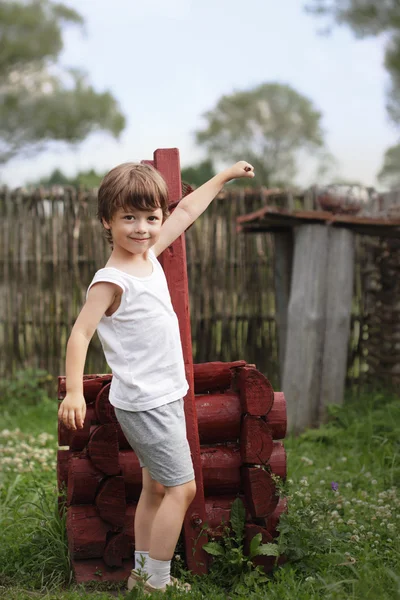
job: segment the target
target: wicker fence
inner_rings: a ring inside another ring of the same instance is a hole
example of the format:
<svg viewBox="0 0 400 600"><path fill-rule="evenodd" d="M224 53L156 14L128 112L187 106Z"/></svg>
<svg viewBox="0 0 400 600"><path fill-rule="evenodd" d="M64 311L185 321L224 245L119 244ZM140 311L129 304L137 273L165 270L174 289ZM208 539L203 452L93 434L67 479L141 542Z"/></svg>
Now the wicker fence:
<svg viewBox="0 0 400 600"><path fill-rule="evenodd" d="M57 190L28 193L3 189L0 193L0 213L2 221L2 240L0 244L0 263L3 277L0 286L0 343L3 350L0 365L0 376L9 376L22 368L43 368L55 375L64 373L65 346L72 325L84 300L86 289L95 271L106 263L109 250L96 218L94 193L78 192L71 187ZM231 190L218 198L186 234L194 358L195 362L244 359L266 374L274 385L279 385L279 368L273 272L274 246L272 234L236 234L235 217L261 207L265 201L261 193ZM369 327L376 308L371 299L369 272L371 267L371 240L360 236L357 240L357 256L352 328L349 344L348 385L360 386L367 380L368 370L379 376L379 364L368 360ZM108 372L96 337L89 348L86 373ZM376 262L376 243L380 248L384 259L385 245L376 239L372 259ZM393 304L394 311L396 299L385 295L385 301ZM380 268L375 274L381 284Z"/></svg>

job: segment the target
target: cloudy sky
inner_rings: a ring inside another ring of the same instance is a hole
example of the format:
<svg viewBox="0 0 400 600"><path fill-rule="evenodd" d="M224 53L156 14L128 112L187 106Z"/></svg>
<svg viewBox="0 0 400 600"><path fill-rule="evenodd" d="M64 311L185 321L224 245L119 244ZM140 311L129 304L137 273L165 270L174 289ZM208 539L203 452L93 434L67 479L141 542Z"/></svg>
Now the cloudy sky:
<svg viewBox="0 0 400 600"><path fill-rule="evenodd" d="M358 40L345 28L336 28L328 38L317 33L325 23L305 13L302 0L63 0L83 15L86 21L85 31L73 27L65 32L65 49L61 57L62 65L86 69L91 82L98 91L110 90L118 100L127 118L127 127L118 141L105 134L94 134L77 148L69 149L57 147L27 160L12 160L2 171L2 180L12 186L49 174L56 166L71 175L79 170L93 168L103 171L121 162L149 158L157 147L179 147L183 167L204 158L203 150L196 147L193 132L203 125L202 114L215 106L221 95L250 88L265 82L287 83L309 98L322 113L327 146L338 161L337 175L369 185L375 185L385 149L396 142L396 133L388 121L385 110L385 90L389 82L383 66L383 39ZM313 165L305 160L300 165L298 183L310 184L314 176Z"/></svg>

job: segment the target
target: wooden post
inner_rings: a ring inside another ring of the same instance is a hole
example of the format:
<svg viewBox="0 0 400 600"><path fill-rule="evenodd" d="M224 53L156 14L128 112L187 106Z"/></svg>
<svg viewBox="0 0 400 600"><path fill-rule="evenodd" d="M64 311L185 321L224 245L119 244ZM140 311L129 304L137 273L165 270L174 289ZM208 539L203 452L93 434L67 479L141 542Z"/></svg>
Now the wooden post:
<svg viewBox="0 0 400 600"><path fill-rule="evenodd" d="M287 347L284 366L283 387L287 402L288 426L291 431L299 432L324 420L327 404L342 403L346 376L348 340L350 326L354 265L354 233L344 228L329 227L325 225L302 225L295 232L294 264L288 313Z"/></svg>
<svg viewBox="0 0 400 600"><path fill-rule="evenodd" d="M207 536L203 535L199 536L206 515L205 511L204 492L200 453L200 446L194 397L193 361L190 322L188 282L186 264L186 250L184 234L162 253L160 262L163 266L166 276L174 309L178 315L185 367L186 377L190 388L185 398L185 410L188 440L190 445L195 474L197 489L196 495L186 514L184 522L184 534L186 550L186 558L189 569L196 573L203 573L207 571L207 556L202 547L207 540ZM170 205L182 197L179 152L177 148L172 149L159 149L154 152L154 166L163 176L168 186Z"/></svg>
<svg viewBox="0 0 400 600"><path fill-rule="evenodd" d="M293 251L293 233L291 229L287 231L279 231L274 234L274 274L275 292L276 318L278 334L278 339L280 382L282 384L286 347L288 310L292 273Z"/></svg>
<svg viewBox="0 0 400 600"><path fill-rule="evenodd" d="M288 312L288 326L283 381L283 390L286 398L289 430L296 432L301 431L317 422L322 368L322 352L325 333L326 275L328 247L328 228L324 225L304 225L295 230L295 239L292 284Z"/></svg>
<svg viewBox="0 0 400 600"><path fill-rule="evenodd" d="M328 404L343 404L347 365L348 341L349 337L353 291L355 243L355 235L352 231L342 228L329 228L329 246L327 262L326 322L323 351L323 357L319 407L319 422L323 421L326 416L326 408Z"/></svg>

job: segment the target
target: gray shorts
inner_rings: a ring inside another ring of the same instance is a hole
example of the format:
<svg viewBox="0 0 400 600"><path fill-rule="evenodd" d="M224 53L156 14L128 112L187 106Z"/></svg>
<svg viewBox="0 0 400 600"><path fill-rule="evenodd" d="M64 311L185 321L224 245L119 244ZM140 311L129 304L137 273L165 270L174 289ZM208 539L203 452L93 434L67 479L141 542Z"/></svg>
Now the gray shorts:
<svg viewBox="0 0 400 600"><path fill-rule="evenodd" d="M194 479L194 473L191 455L186 433L186 426L183 399L181 399L147 411L127 411L115 407L116 417L126 438L139 459L141 467L146 467L152 478L165 486L171 487L184 484Z"/></svg>

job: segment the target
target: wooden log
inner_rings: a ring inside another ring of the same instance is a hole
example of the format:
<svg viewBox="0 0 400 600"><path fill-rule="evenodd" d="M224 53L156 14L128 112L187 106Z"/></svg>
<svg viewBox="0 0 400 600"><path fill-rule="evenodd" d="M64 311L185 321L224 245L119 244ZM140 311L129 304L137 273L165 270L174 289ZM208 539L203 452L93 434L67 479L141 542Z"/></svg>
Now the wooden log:
<svg viewBox="0 0 400 600"><path fill-rule="evenodd" d="M235 496L226 496L214 497L206 497L205 501L206 513L206 523L211 534L219 533L219 534L223 533L224 527L227 526L230 520L230 513L232 505L235 499Z"/></svg>
<svg viewBox="0 0 400 600"><path fill-rule="evenodd" d="M294 263L288 314L288 325L282 387L287 401L288 421L289 429L297 433L318 422L318 407L320 396L320 384L322 368L323 345L326 321L326 279L328 236L328 228L324 225L301 225L295 232Z"/></svg>
<svg viewBox="0 0 400 600"><path fill-rule="evenodd" d="M226 527L230 528L229 521L230 523L230 516L232 505L235 500L238 496L230 495L232 496L208 496L205 500L207 525L209 536L218 537L224 536ZM252 517L246 505L244 496L239 496L244 505L246 513L246 520L250 521Z"/></svg>
<svg viewBox="0 0 400 600"><path fill-rule="evenodd" d="M287 424L286 405L285 397L283 392L274 392L274 402L272 407L265 419L271 431L273 439L284 439L286 435Z"/></svg>
<svg viewBox="0 0 400 600"><path fill-rule="evenodd" d="M200 395L195 397L198 426L200 441L203 444L208 444L235 441L240 438L240 427L242 411L238 394L232 391L222 394L216 394Z"/></svg>
<svg viewBox="0 0 400 600"><path fill-rule="evenodd" d="M90 436L90 430L92 423L97 421L95 410L93 405L88 405L87 407L85 419L83 428L75 431L67 428L63 423L59 423L58 428L58 442L59 446L68 446L71 451L82 451L87 444Z"/></svg>
<svg viewBox="0 0 400 600"><path fill-rule="evenodd" d="M123 525L119 532L114 527L102 520L96 507L90 506L75 506L69 507L67 515L67 525L68 543L72 558L76 560L82 560L86 558L98 558L103 557L108 566L119 566L124 559L132 555L134 546L134 520L136 509L136 505L128 505L126 511ZM127 543L130 549L127 555ZM119 536L113 535L113 533L122 534Z"/></svg>
<svg viewBox="0 0 400 600"><path fill-rule="evenodd" d="M94 420L91 421L90 429L88 430L86 426L81 430L74 431L70 430L63 426L59 426L59 446L69 447L70 450L77 451L82 451L87 447L90 438L99 425L96 420L94 406L90 405L87 408L91 410L90 414L94 414ZM131 448L119 424L117 422L115 425L117 432L119 450L127 450Z"/></svg>
<svg viewBox="0 0 400 600"><path fill-rule="evenodd" d="M253 538L257 535L261 533L261 543L264 544L273 542L273 538L267 530L267 529L255 524L245 524L245 534L244 553L248 556L250 553L250 545ZM275 566L277 562L277 557L269 556L257 556L251 560L255 566L261 566L264 570L267 573L271 572Z"/></svg>
<svg viewBox="0 0 400 600"><path fill-rule="evenodd" d="M238 369L237 384L243 413L247 413L254 416L263 416L269 413L273 405L274 399L274 393L271 385L267 378L254 368L246 366Z"/></svg>
<svg viewBox="0 0 400 600"><path fill-rule="evenodd" d="M240 441L241 459L243 464L257 464L262 465L267 463L271 456L273 449L273 441L270 429L266 422L261 417L257 417L250 415L245 415L242 424Z"/></svg>
<svg viewBox="0 0 400 600"><path fill-rule="evenodd" d="M326 320L324 340L321 380L318 403L318 419L319 423L327 419L327 405L332 404L342 404L347 371L347 360L349 341L354 279L355 233L345 228L330 228L329 235L329 246L327 262Z"/></svg>
<svg viewBox="0 0 400 600"><path fill-rule="evenodd" d="M83 455L81 456L71 455L69 460L68 479L67 505L86 504L94 504L99 487L105 476L103 472L98 470L88 458Z"/></svg>
<svg viewBox="0 0 400 600"><path fill-rule="evenodd" d="M265 526L268 531L274 538L279 536L279 531L278 533L277 527L279 523L280 518L283 513L287 513L288 509L288 503L286 497L280 497L277 506L273 512L269 516L264 519Z"/></svg>
<svg viewBox="0 0 400 600"><path fill-rule="evenodd" d="M107 544L103 555L103 559L108 566L113 567L122 566L125 559L129 559L133 555L135 538L134 537L134 522L136 509L136 505L127 505L122 530L115 535L109 536L107 540Z"/></svg>
<svg viewBox="0 0 400 600"><path fill-rule="evenodd" d="M234 370L239 367L242 367L246 365L246 361L236 361L234 362L214 362L195 364L193 365L194 373L194 388L195 394L203 394L207 392L221 392L230 388L234 377Z"/></svg>
<svg viewBox="0 0 400 600"><path fill-rule="evenodd" d="M126 533L117 533L110 538L104 551L103 558L106 565L110 567L121 567L124 559L129 559L132 555L134 551L134 546L129 537Z"/></svg>
<svg viewBox="0 0 400 600"><path fill-rule="evenodd" d="M96 428L90 438L87 449L89 456L94 466L108 476L120 474L119 457L119 450L117 429L115 424L106 424Z"/></svg>
<svg viewBox="0 0 400 600"><path fill-rule="evenodd" d="M84 396L87 404L95 402L98 393L103 386L111 381L112 375L108 374L102 375L104 374L94 374L90 375L83 375L83 386ZM66 376L58 376L58 398L60 401L63 400L66 394Z"/></svg>
<svg viewBox="0 0 400 600"><path fill-rule="evenodd" d="M287 474L287 467L286 452L283 443L279 441L274 441L272 453L269 461L269 465L273 474L278 476L285 481Z"/></svg>
<svg viewBox="0 0 400 600"><path fill-rule="evenodd" d="M95 468L90 459L84 455L79 456L73 455L70 459L70 465L68 475L68 492L69 504L94 504L98 493L102 490L102 485L107 479L104 473ZM127 503L136 503L140 495L142 484L142 474L138 459L133 451L121 451L119 455L120 469L121 476L124 482ZM106 491L103 491L103 503L106 502L105 495Z"/></svg>
<svg viewBox="0 0 400 600"><path fill-rule="evenodd" d="M115 583L127 580L131 571L134 567L134 559L132 558L125 560L120 568L111 568L107 566L103 559L97 558L96 559L78 560L73 559L71 560L76 582L78 584L94 582L111 582Z"/></svg>
<svg viewBox="0 0 400 600"><path fill-rule="evenodd" d="M60 495L62 492L67 490L69 461L71 454L69 450L57 450L57 484ZM60 498L61 501L61 495Z"/></svg>
<svg viewBox="0 0 400 600"><path fill-rule="evenodd" d="M278 503L279 499L276 488L270 473L262 468L252 467L242 467L242 480L246 501L253 518L259 518L266 517L274 511Z"/></svg>
<svg viewBox="0 0 400 600"><path fill-rule="evenodd" d="M206 446L202 446L200 450L202 470L203 474L204 488L206 495L221 495L238 492L241 486L240 470L241 464L240 447L236 445Z"/></svg>
<svg viewBox="0 0 400 600"><path fill-rule="evenodd" d="M104 481L101 486L95 498L95 503L101 518L112 525L118 527L122 527L125 521L126 507L126 495L125 484L122 476L115 476Z"/></svg>
<svg viewBox="0 0 400 600"><path fill-rule="evenodd" d="M140 496L142 485L142 470L138 459L136 455L133 451L121 451L119 455L119 462L125 485L127 503L137 502Z"/></svg>
<svg viewBox="0 0 400 600"><path fill-rule="evenodd" d="M111 384L106 384L108 385L103 386L97 395L95 402L95 407L97 419L101 424L114 423L118 422L116 417L114 408L109 401L109 393Z"/></svg>
<svg viewBox="0 0 400 600"><path fill-rule="evenodd" d="M111 526L100 518L96 507L92 506L72 506L68 508L67 517L67 533L69 550L72 558L79 560L91 558L98 558L102 557L106 544L107 533L112 530Z"/></svg>

